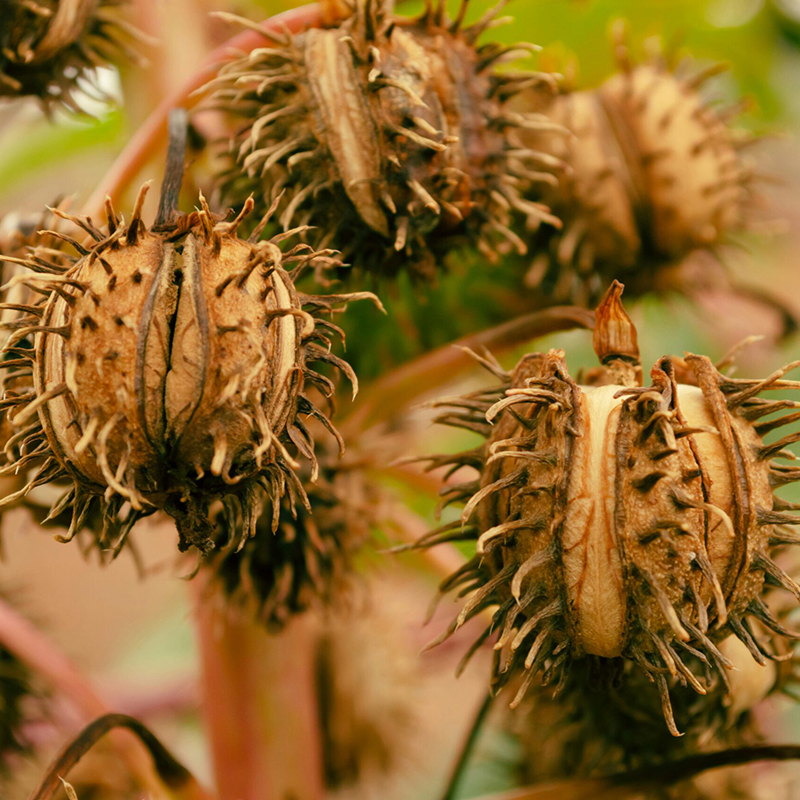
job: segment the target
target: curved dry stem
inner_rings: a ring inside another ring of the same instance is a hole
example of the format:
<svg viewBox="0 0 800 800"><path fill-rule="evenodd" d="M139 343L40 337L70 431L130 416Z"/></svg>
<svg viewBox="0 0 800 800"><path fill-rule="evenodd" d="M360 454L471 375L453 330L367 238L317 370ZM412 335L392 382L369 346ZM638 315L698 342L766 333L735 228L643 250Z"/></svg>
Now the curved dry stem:
<svg viewBox="0 0 800 800"><path fill-rule="evenodd" d="M136 719L122 714L107 714L91 723L57 755L38 787L31 794L29 800L51 800L62 785L62 779L103 736L114 729L123 728L132 732L146 748L152 758L154 768L164 785L172 792L174 797L184 800L211 800L211 796L202 789L188 770L180 764L151 731Z"/></svg>
<svg viewBox="0 0 800 800"><path fill-rule="evenodd" d="M711 769L744 765L760 761L783 761L800 759L800 744L750 746L688 756L677 761L643 769L620 773L606 777L558 781L539 786L485 797L481 800L582 800L587 797L619 800L641 796L643 792L650 792L694 777Z"/></svg>
<svg viewBox="0 0 800 800"><path fill-rule="evenodd" d="M352 411L342 423L340 429L345 436L390 419L416 398L452 381L457 375L473 365L474 361L464 349L476 350L484 347L491 349L494 355L499 355L527 341L556 332L579 328L592 329L594 324L594 312L571 306L559 306L530 313L493 328L465 336L449 345L438 348L394 369L377 380L362 392Z"/></svg>
<svg viewBox="0 0 800 800"><path fill-rule="evenodd" d="M121 193L136 177L143 166L156 151L162 147L167 138L167 122L170 111L177 107L192 108L201 98L190 96L213 78L220 63L226 59L232 51L249 52L264 42L265 37L254 30L248 29L228 40L210 53L191 77L161 101L129 141L84 206L83 215L94 217L102 215L106 194L116 203ZM318 3L312 3L274 15L261 24L264 29L276 31L288 30L296 32L307 27L315 27L321 25L321 11Z"/></svg>
<svg viewBox="0 0 800 800"><path fill-rule="evenodd" d="M59 693L71 702L85 722L107 713L109 709L89 681L60 649L46 637L29 621L0 599L0 644L15 656ZM154 772L147 756L139 744L126 735L114 736L113 743L121 757L144 788L148 789L154 798L166 797L164 786Z"/></svg>

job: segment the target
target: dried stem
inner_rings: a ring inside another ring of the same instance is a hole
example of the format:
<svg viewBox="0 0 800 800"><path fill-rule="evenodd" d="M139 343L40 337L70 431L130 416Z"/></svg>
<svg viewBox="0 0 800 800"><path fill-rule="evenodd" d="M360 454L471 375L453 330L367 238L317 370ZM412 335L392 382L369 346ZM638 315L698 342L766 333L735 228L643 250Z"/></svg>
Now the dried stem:
<svg viewBox="0 0 800 800"><path fill-rule="evenodd" d="M190 96L214 76L220 62L226 59L232 51L249 52L263 43L265 38L256 31L249 29L230 39L209 54L194 74L183 84L162 100L129 141L85 205L83 213L88 216L100 216L103 210L107 193L116 202L119 196L135 177L150 157L162 147L167 136L167 122L170 111L177 107L190 108L200 100ZM318 26L322 20L318 3L312 3L273 16L261 23L263 28L275 31L289 30L295 32L304 28Z"/></svg>
<svg viewBox="0 0 800 800"><path fill-rule="evenodd" d="M452 381L459 373L474 365L474 361L462 348L476 349L486 347L498 355L534 338L561 331L579 328L592 329L594 322L594 313L577 307L561 306L530 313L493 328L465 336L450 345L446 345L423 355L387 373L362 392L359 401L340 427L345 436L390 419L416 398Z"/></svg>
<svg viewBox="0 0 800 800"><path fill-rule="evenodd" d="M52 800L62 785L62 780L90 749L107 733L117 728L124 728L132 732L147 750L152 758L153 766L165 786L169 788L171 796L185 800L211 800L210 796L198 785L191 773L176 760L151 731L134 718L120 714L107 714L91 723L70 743L55 758L42 781L30 796L30 800Z"/></svg>
<svg viewBox="0 0 800 800"><path fill-rule="evenodd" d="M203 706L215 769L219 800L283 800L289 797L317 800L324 795L321 735L315 678L316 634L313 618L308 614L293 620L280 634L270 634L248 608L235 620L233 609L224 606L210 585L203 586L201 575L192 584L202 667Z"/></svg>
<svg viewBox="0 0 800 800"><path fill-rule="evenodd" d="M749 764L759 761L783 761L800 759L800 745L763 745L731 749L710 753L692 755L678 761L604 777L561 781L483 798L483 800L583 800L588 797L611 800L622 800L660 791L665 787L694 777L711 769Z"/></svg>
<svg viewBox="0 0 800 800"><path fill-rule="evenodd" d="M164 175L161 190L158 209L153 228L159 228L172 222L178 208L179 198L183 177L185 164L188 120L186 109L176 108L170 111L168 121L168 130L169 144Z"/></svg>
<svg viewBox="0 0 800 800"><path fill-rule="evenodd" d="M464 775L471 756L493 703L494 697L491 693L488 693L479 707L473 722L468 732L450 777L445 791L441 800L455 800L462 779Z"/></svg>
<svg viewBox="0 0 800 800"><path fill-rule="evenodd" d="M0 644L24 663L38 676L71 702L85 722L107 714L109 709L88 680L59 648L42 634L32 623L20 615L6 603L0 600ZM149 791L154 799L171 797L154 771L148 755L140 743L128 734L120 732L112 736L113 743L130 770L145 789Z"/></svg>

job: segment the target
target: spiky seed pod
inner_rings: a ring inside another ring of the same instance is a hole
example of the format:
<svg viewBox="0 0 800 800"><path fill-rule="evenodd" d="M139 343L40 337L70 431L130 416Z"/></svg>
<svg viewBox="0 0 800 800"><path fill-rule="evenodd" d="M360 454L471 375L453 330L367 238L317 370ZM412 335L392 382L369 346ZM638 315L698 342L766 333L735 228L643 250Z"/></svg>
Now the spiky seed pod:
<svg viewBox="0 0 800 800"><path fill-rule="evenodd" d="M283 226L314 225L324 236L324 245L338 248L347 262L385 275L405 267L429 278L439 256L457 241L473 238L487 255L512 247L524 253L525 246L511 228L513 217L527 218L530 225L559 224L544 205L522 198L532 184L555 180L545 170L554 163L548 155L519 147L519 130L558 127L538 114L510 113L505 102L526 84L554 83L550 74L493 73L495 64L532 48L524 43L511 48L492 43L478 46L477 39L493 23L496 9L470 28L461 27L468 1L464 0L455 21L446 20L442 2L413 21L393 15L390 2L358 0L353 15L331 30L312 29L294 37L272 33L248 22L273 42L224 66L213 83L212 103L245 118L245 125L232 140L231 158L236 164L223 179L223 195L234 204L252 193L266 205L282 194L280 221Z"/></svg>
<svg viewBox="0 0 800 800"><path fill-rule="evenodd" d="M14 424L25 430L13 447L13 463L0 472L37 470L19 496L44 483L68 477L74 486L52 509L51 517L71 506L73 517L67 540L78 531L92 504L100 503L104 524L102 542L119 550L136 519L161 508L176 519L182 550L194 545L204 554L215 545L207 508L214 498L235 497L243 513L242 536L254 535L261 492L280 498L290 483L304 496L295 472L296 456L310 460L315 475L314 439L302 417L313 416L333 431L327 416L312 403L311 388L330 398L335 385L310 365L324 361L345 373L356 390L356 377L348 365L330 352L331 338L341 330L318 316L341 303L374 295L302 295L293 283L304 267L332 260L330 251L316 252L301 244L284 253L279 245L289 234L258 242L261 227L246 241L235 233L250 205L232 222L217 222L201 196L201 210L147 230L140 215L148 186L144 186L127 225L107 202L107 231L100 231L90 220L61 213L82 230L82 241L57 232L77 250L68 267L31 259L25 264L32 273L13 279L44 295L21 327L17 324L3 351L9 360L27 364L33 373L33 390L22 393L8 389L3 402ZM35 349L19 346L33 336Z"/></svg>
<svg viewBox="0 0 800 800"><path fill-rule="evenodd" d="M360 797L392 794L382 783L418 761L420 740L426 732L419 709L424 701L425 677L417 657L418 647L415 641L408 641L407 612L408 593L384 575L377 580L389 583L388 592L375 585L368 586L369 598L365 606L332 613L327 620L319 645L317 660L318 689L326 786L331 790L355 789Z"/></svg>
<svg viewBox="0 0 800 800"><path fill-rule="evenodd" d="M28 272L24 265L29 261L38 259L40 264L57 263L60 268L66 268L64 242L51 235L40 235L38 231L50 227L59 227L53 223L60 221L49 211L45 214L27 215L8 215L0 223L0 286L9 283L15 276ZM42 298L21 282L7 290L5 307L0 312L0 348L5 345L9 337L17 327L28 325L26 319L31 309ZM1 384L3 392L9 390L19 393L33 391L33 377L28 362L6 356ZM22 432L13 425L7 413L0 411L0 442L4 450L0 457L0 465L6 466L9 462L8 449L13 448L16 436ZM0 478L0 498L18 491L26 483L24 474L10 474ZM26 337L17 343L18 348L33 348L32 337Z"/></svg>
<svg viewBox="0 0 800 800"><path fill-rule="evenodd" d="M683 723L686 735L676 738L662 724L662 712L657 694L649 689L646 674L633 662L622 659L584 660L575 664L562 693L555 698L543 690L530 690L524 701L523 714L508 714L507 725L517 733L523 746L522 766L525 784L638 769L677 760L688 755L756 743L762 736L752 710L776 688L777 668L772 662L764 668L755 663L744 645L733 636L720 643L719 650L732 664L727 683L713 681L704 697L691 692L673 692L674 713ZM703 662L687 654L687 664L704 672Z"/></svg>
<svg viewBox="0 0 800 800"><path fill-rule="evenodd" d="M137 37L137 31L125 23L115 11L122 0L0 0L0 18L3 23L0 33L0 97L36 96L48 107L58 102L77 110L73 94L96 67L106 65L118 59L121 54L136 58L124 38Z"/></svg>
<svg viewBox="0 0 800 800"><path fill-rule="evenodd" d="M318 603L327 606L341 606L352 578L352 558L368 539L380 516L381 499L377 490L366 481L362 464L346 456L342 462L330 448L319 455L319 477L312 483L309 467L301 468L299 476L306 499L297 496L293 486L280 498L265 497L256 523L257 535L251 538L231 535L231 531L241 531L243 521L236 503L226 502L216 517L217 528L216 537L221 546L207 564L232 601L255 609L256 617L271 629L280 629L295 615Z"/></svg>
<svg viewBox="0 0 800 800"><path fill-rule="evenodd" d="M484 358L502 384L451 403L441 421L485 434L486 445L466 453L433 458L433 465L478 467L477 479L445 488L446 502L465 502L462 518L424 537L421 545L472 535L477 554L440 587L470 596L444 637L487 608L497 607L481 641L499 631L494 684L499 689L515 674L525 676L512 705L518 705L538 673L546 684L564 685L572 663L581 659L628 659L638 664L657 685L669 729L677 736L668 690L668 676L704 694L708 687L687 664L687 656L697 658L723 681L729 667L717 644L730 633L740 638L760 665L780 655L761 635L796 637L782 626L761 598L765 583L781 585L800 599L800 587L772 560L772 546L799 541L791 505L771 493L774 488L800 479L800 472L775 460L793 456L784 448L800 438L799 431L767 444L764 435L800 418L798 411L759 423L774 412L800 407L798 401L762 399L762 392L800 387L782 377L797 361L761 380L735 380L722 375L706 356L688 355L680 365L663 356L651 370L651 385L642 386L635 330L620 304L621 285L615 282L597 310L594 343L603 364L582 387L570 377L562 350L527 355L510 374Z"/></svg>
<svg viewBox="0 0 800 800"><path fill-rule="evenodd" d="M594 304L612 279L623 276L630 291L638 293L655 288L663 278L663 267L680 260L695 249L714 247L747 226L746 210L751 201L753 166L741 151L753 137L730 127L731 110L718 111L705 100L700 90L705 80L720 71L720 64L682 77L662 60L633 66L628 59L625 43L618 43L620 70L596 90L558 93L530 93L518 103L524 108L533 107L574 134L574 138L525 131L525 144L550 152L571 167L556 187L545 190L544 199L563 222L563 231L538 239L543 250L528 275L529 283L543 286L555 294Z"/></svg>

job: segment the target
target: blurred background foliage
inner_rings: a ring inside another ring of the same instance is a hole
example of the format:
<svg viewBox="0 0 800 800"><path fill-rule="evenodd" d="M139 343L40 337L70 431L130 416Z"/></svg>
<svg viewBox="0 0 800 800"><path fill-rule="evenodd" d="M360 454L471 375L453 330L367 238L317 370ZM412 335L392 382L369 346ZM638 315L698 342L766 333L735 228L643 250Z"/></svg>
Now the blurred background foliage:
<svg viewBox="0 0 800 800"><path fill-rule="evenodd" d="M778 174L781 182L763 184L775 216L786 220L787 236L768 238L748 235L742 248L725 253L732 271L756 285L775 288L800 311L800 272L796 255L800 241L800 149L795 139L800 118L800 2L788 0L514 0L506 9L516 21L489 34L510 43L521 39L541 44L540 66L565 73L579 87L597 87L614 69L609 32L614 20L627 19L634 53L641 58L651 37L659 37L702 61L729 61L732 69L715 80L710 90L723 101L747 94L754 103L740 123L768 136L758 151L766 173ZM147 531L143 541L150 578L140 584L130 562L102 572L84 562L74 549L53 545L48 535L32 537L21 513L4 519L6 561L0 565L0 580L23 588L24 603L49 624L53 636L124 705L134 689L160 709L149 721L201 778L209 777L199 720L188 702L179 714L157 704L166 680L187 690L198 668L183 583L175 580L168 566L171 543L164 525ZM194 71L204 56L234 32L232 26L208 19L208 12L222 9L257 19L295 6L284 0L133 0L134 22L157 41L147 52L149 67L105 71L100 80L112 102L85 98L85 118L58 111L51 122L33 102L0 105L0 216L37 211L60 196L74 195L76 208L87 198L134 132L163 97ZM402 277L395 286L377 286L390 313L380 319L368 305L355 304L345 317L349 356L365 385L395 364L526 311L527 297L519 295L515 263L488 265L474 254L458 253L434 287L419 286ZM740 373L764 375L799 352L798 337L773 347L774 322L748 306L712 296L702 310L679 298L647 297L632 306L646 366L664 353L703 352L717 359L748 333L764 333L768 338L742 355ZM426 764L413 788L382 789L380 797L434 798L482 690L481 664L458 683L450 678L458 647L431 662L436 681L430 693L444 704L430 711L442 717L434 726L441 748L415 757ZM497 725L485 735L459 795L464 798L515 786L519 755L518 743ZM405 589L414 599L401 605L405 619L398 625L423 641L434 633L417 631L433 584L415 557L364 559L368 568L390 576L419 567L424 576ZM535 348L564 347L573 374L594 363L589 334L576 332L538 340ZM451 450L471 443L469 438L444 432L431 436L424 411L418 429L426 432L416 451ZM432 522L434 501L406 485L397 488L413 510ZM800 712L783 704L786 738L800 739ZM162 159L160 153L139 177L159 179ZM491 4L484 0L472 0L469 17L478 17ZM422 3L400 3L400 13L417 14ZM203 186L205 163L198 158L195 180ZM476 374L464 379L467 386L492 381ZM509 367L525 348L502 359ZM129 203L139 182L129 189Z"/></svg>

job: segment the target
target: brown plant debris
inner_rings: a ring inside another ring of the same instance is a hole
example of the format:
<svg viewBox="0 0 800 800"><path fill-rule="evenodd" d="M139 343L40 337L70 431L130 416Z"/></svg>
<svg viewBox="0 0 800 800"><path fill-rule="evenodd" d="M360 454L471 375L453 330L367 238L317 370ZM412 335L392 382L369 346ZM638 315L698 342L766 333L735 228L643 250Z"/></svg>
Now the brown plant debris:
<svg viewBox="0 0 800 800"><path fill-rule="evenodd" d="M233 138L229 154L233 165L221 183L224 197L235 203L254 193L258 208L281 196L279 219L282 226L311 225L318 229L322 247L332 246L342 251L344 260L371 271L390 274L404 268L429 279L443 253L458 242L474 241L489 258L511 249L524 253L525 245L513 230L518 219L532 227L560 224L543 204L531 200L532 186L555 181L549 169L553 162L548 154L520 146L520 133L526 130L562 130L559 126L538 113L511 113L506 101L528 85L555 86L551 74L494 72L495 65L536 49L525 42L508 48L497 43L477 44L482 33L497 23L499 5L471 27L462 25L469 1L464 0L454 20L446 18L443 2L429 3L419 19L396 17L389 2L357 0L353 14L331 30L312 29L293 37L267 31L242 19L242 23L263 32L271 43L225 65L210 86L212 104L245 120Z"/></svg>
<svg viewBox="0 0 800 800"><path fill-rule="evenodd" d="M604 356L602 368L591 371L581 386L570 377L562 350L526 355L509 374L487 356L479 360L498 377L500 385L441 403L446 409L439 421L482 434L487 442L468 452L431 458L431 467L447 466L448 476L465 466L478 470L475 479L444 486L443 504L464 503L461 518L423 537L418 546L468 537L475 541L476 554L439 588L466 598L460 613L440 639L445 639L468 620L494 607L493 618L477 644L496 636L493 685L497 691L518 675L523 678L511 706L519 704L538 674L546 685L565 686L572 664L583 659L626 659L636 663L657 687L669 730L679 736L667 686L671 678L704 696L715 677L725 683L730 663L718 646L730 634L741 640L758 663L786 658L775 641L798 636L784 627L761 599L766 585L780 587L800 599L800 588L775 561L774 548L798 541L792 508L772 491L800 478L800 471L782 462L795 456L785 448L800 439L800 431L774 439L767 434L797 420L800 401L767 399L770 391L800 389L800 383L783 377L800 362L791 363L762 380L734 379L721 374L707 357L687 354L684 359L660 358L652 368L650 386L643 385L632 324L620 306L621 284L614 282L596 313L595 345ZM614 341L626 344L617 357L609 348ZM687 664L701 665L703 676Z"/></svg>

